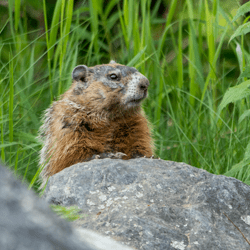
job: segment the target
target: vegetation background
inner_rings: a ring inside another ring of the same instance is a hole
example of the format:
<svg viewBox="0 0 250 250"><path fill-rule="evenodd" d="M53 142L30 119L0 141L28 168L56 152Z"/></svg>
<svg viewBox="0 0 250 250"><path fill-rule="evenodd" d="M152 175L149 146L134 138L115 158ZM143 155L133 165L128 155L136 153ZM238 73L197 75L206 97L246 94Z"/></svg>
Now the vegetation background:
<svg viewBox="0 0 250 250"><path fill-rule="evenodd" d="M143 0L139 1L131 0L90 0L86 1L60 0L49 1L43 0L9 0L0 2L0 120L1 160L37 190L38 162L38 152L42 148L36 138L41 122L42 112L71 85L71 70L78 64L94 65L108 62L113 59L122 64L135 67L150 80L149 97L144 103L144 108L154 127L154 133L158 156L162 159L187 163L215 174L221 174L237 178L250 185L249 109L250 84L249 80L250 41L247 34L250 30L248 19L249 3L240 7L245 1L231 0L163 0L157 1Z"/></svg>

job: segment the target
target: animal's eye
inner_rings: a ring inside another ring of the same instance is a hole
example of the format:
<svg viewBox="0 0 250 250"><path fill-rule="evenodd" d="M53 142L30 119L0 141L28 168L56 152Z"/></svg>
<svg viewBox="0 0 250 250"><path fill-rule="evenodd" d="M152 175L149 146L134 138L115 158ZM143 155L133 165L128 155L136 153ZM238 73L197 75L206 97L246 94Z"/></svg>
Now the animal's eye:
<svg viewBox="0 0 250 250"><path fill-rule="evenodd" d="M118 78L118 76L117 75L113 73L113 74L110 75L110 78L114 80Z"/></svg>

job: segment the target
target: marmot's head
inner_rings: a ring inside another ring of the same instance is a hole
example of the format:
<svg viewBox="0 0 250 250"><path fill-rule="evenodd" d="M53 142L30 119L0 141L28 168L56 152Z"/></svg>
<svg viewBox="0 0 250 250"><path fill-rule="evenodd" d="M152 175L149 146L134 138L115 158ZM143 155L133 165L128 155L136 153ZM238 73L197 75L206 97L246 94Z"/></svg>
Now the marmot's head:
<svg viewBox="0 0 250 250"><path fill-rule="evenodd" d="M142 100L147 97L147 91L149 84L149 80L134 68L118 64L112 60L109 64L98 65L93 67L88 67L84 65L80 65L74 68L72 75L74 82L73 94L76 95L78 100L99 110L99 111L104 110L112 111L113 109L118 108L121 110L130 110L128 109L139 107Z"/></svg>

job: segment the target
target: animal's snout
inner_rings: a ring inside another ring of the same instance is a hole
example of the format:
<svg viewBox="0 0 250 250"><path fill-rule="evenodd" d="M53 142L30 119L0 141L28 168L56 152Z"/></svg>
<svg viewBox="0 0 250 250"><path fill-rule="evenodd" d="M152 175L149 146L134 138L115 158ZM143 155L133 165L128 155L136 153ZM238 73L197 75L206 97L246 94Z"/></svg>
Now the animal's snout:
<svg viewBox="0 0 250 250"><path fill-rule="evenodd" d="M141 80L139 83L139 86L138 86L140 90L145 91L148 89L149 83L148 79L146 78L142 79Z"/></svg>

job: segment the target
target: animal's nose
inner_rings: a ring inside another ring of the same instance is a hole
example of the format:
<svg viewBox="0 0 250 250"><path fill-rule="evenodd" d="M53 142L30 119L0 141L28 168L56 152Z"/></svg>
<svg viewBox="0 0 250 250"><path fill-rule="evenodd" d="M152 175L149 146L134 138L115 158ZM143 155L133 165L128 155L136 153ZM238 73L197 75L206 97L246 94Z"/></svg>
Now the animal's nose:
<svg viewBox="0 0 250 250"><path fill-rule="evenodd" d="M140 91L141 90L147 90L148 86L149 86L149 82L147 78L145 78L141 80L139 84Z"/></svg>

